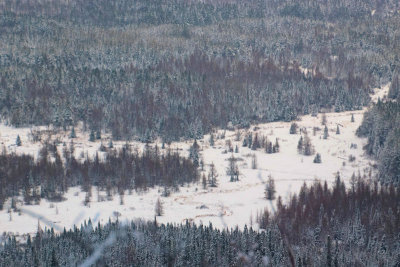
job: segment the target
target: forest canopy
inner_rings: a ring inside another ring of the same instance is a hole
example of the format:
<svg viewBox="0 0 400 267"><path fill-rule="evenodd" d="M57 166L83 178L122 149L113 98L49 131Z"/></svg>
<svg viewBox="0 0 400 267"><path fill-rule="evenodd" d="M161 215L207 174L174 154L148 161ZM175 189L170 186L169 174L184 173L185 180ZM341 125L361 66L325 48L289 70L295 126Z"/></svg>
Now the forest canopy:
<svg viewBox="0 0 400 267"><path fill-rule="evenodd" d="M300 1L295 4L291 1L182 1L102 0L80 1L20 1L8 0L0 2L0 115L3 120L15 126L50 125L67 128L82 120L89 129L111 131L114 139L135 138L146 142L160 136L167 142L181 138L196 138L216 127L225 128L229 122L240 127L247 127L250 123L282 120L289 121L301 115L328 109L338 111L359 109L368 103L371 88L389 80L399 63L399 18L397 1L378 2L374 1Z"/></svg>

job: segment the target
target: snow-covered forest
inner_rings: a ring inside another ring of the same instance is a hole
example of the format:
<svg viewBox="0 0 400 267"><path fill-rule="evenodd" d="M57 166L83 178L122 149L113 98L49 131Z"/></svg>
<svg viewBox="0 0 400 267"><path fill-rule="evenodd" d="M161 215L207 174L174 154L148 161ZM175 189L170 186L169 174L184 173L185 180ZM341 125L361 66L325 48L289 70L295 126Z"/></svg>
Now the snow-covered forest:
<svg viewBox="0 0 400 267"><path fill-rule="evenodd" d="M396 0L204 0L41 0L0 0L0 266L400 266L400 2Z"/></svg>

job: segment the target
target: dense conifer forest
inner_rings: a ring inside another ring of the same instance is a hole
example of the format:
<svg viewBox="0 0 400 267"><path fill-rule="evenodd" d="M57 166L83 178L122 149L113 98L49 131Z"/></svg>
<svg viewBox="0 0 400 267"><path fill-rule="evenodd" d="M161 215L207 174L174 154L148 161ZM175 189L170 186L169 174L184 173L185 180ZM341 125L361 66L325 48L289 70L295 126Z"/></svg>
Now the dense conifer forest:
<svg viewBox="0 0 400 267"><path fill-rule="evenodd" d="M272 1L203 1L127 1L48 1L40 2L6 0L1 2L0 33L0 110L2 118L15 126L52 124L57 127L68 127L82 120L91 130L110 129L115 139L134 137L147 141L159 136L168 141L182 137L194 138L208 132L214 127L225 127L230 123L243 127L252 122L291 120L302 114L314 113L326 108L338 111L358 109L367 104L371 88L391 79L393 72L399 64L399 18L397 1Z"/></svg>
<svg viewBox="0 0 400 267"><path fill-rule="evenodd" d="M379 178L382 183L389 184L393 183L398 186L400 185L400 102L396 101L392 101L382 102L380 101L370 109L364 116L362 124L356 133L360 136L368 138L368 142L365 148L366 152L377 160L379 172Z"/></svg>

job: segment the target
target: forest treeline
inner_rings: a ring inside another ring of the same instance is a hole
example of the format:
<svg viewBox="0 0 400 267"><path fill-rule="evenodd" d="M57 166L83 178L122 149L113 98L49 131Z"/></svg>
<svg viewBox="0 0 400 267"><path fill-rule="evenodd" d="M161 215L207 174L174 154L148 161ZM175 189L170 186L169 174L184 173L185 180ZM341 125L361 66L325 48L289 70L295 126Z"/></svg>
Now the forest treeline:
<svg viewBox="0 0 400 267"><path fill-rule="evenodd" d="M290 198L287 204L283 204L281 199L278 199L276 213L272 214L266 210L259 216L258 220L262 228L267 228L276 224L279 228L287 243L292 245L293 252L297 257L297 266L358 266L368 263L367 266L395 266L400 263L400 209L400 190L393 185L387 186L381 186L376 182L371 184L366 182L367 178L353 175L348 189L338 174L332 187L325 183L317 182L310 186L303 185L299 193ZM328 236L331 241L330 249L332 254L329 258L326 258ZM329 262L315 262L313 256ZM323 246L324 253L319 251Z"/></svg>
<svg viewBox="0 0 400 267"><path fill-rule="evenodd" d="M160 136L167 142L181 138L196 138L216 127L224 128L230 123L244 128L251 123L294 119L299 115L328 110L340 111L358 109L367 104L371 88L390 81L399 64L400 40L398 1L299 1L182 1L178 0L134 1L121 0L113 1L94 0L90 1L22 1L6 0L1 3L0 30L0 111L1 120L16 126L39 125L51 125L67 128L82 120L90 130L111 130L115 139L127 139L133 137L146 142Z"/></svg>
<svg viewBox="0 0 400 267"><path fill-rule="evenodd" d="M197 226L192 224L180 225L132 222L124 225L111 222L103 226L93 225L90 220L79 227L57 234L52 230L39 231L33 238L29 236L27 242L20 243L11 235L0 247L0 266L74 266L81 263L96 251L101 243L108 244L107 240L114 238L118 240L105 247L96 262L96 266L280 266L397 266L400 262L399 218L400 192L394 186L382 187L366 183L360 178L355 180L351 187L347 189L339 177L332 188L318 182L310 186L304 185L300 193L293 196L287 205L283 205L279 199L275 216L266 212L258 216L259 223L264 230L256 231L245 226L243 230L235 229L218 230L210 226Z"/></svg>
<svg viewBox="0 0 400 267"><path fill-rule="evenodd" d="M104 158L100 158L97 153L94 158L87 157L82 160L75 159L73 146L64 149L63 156L59 154L55 145L46 145L41 149L39 157L36 161L33 156L2 153L0 157L0 209L3 208L4 201L8 198L22 195L24 200L25 204L37 204L42 197L54 201L63 201L63 194L72 186L81 186L83 192L87 192L85 201L88 202L93 193L91 187L96 186L107 193L107 197L112 197L116 192L122 197L126 191L143 190L156 185L164 187L168 190L174 190L186 183L197 181L199 177L197 167L190 159L180 156L178 152L165 149L162 153L158 148L147 147L142 153L125 146L119 150L112 149L107 152Z"/></svg>
<svg viewBox="0 0 400 267"><path fill-rule="evenodd" d="M4 0L0 5L4 13L30 14L48 17L53 19L66 20L75 23L108 26L118 26L130 24L148 24L152 25L171 24L207 25L221 21L239 18L263 18L271 15L288 16L304 19L325 20L331 22L371 15L371 11L375 10L377 15L387 15L388 11L394 11L399 8L399 4L396 0L378 1L370 0L366 1L356 0L347 1L343 0L337 1L332 0L321 2L312 2L305 0L297 1L285 0L281 1L271 0L248 0L242 1L238 0L200 1L193 0L189 1L179 0L153 0L149 1L141 0L120 0L111 2L104 0L85 0L61 1L47 0L42 2L10 0Z"/></svg>
<svg viewBox="0 0 400 267"><path fill-rule="evenodd" d="M367 137L367 143L364 147L367 153L375 158L378 166L378 178L382 183L400 185L400 101L393 101L389 100L384 102L380 101L371 108L365 114L361 125L357 131L357 135L361 137ZM393 93L393 98L397 96ZM390 92L392 92L393 85Z"/></svg>

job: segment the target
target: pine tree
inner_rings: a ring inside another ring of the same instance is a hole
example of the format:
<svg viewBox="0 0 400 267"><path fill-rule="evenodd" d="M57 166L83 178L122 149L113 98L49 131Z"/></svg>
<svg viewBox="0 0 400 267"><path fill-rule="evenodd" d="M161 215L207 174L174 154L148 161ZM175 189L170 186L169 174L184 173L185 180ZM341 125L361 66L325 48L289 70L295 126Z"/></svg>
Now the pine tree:
<svg viewBox="0 0 400 267"><path fill-rule="evenodd" d="M253 140L251 132L248 136L247 144L248 142L248 147L251 148L252 146Z"/></svg>
<svg viewBox="0 0 400 267"><path fill-rule="evenodd" d="M305 134L304 143L304 149L303 154L307 156L309 156L313 154L314 154L314 149L311 143L311 139L306 135Z"/></svg>
<svg viewBox="0 0 400 267"><path fill-rule="evenodd" d="M101 131L99 130L97 131L96 132L96 138L97 140L101 139Z"/></svg>
<svg viewBox="0 0 400 267"><path fill-rule="evenodd" d="M247 147L248 145L248 138L246 137L244 137L242 145L243 147Z"/></svg>
<svg viewBox="0 0 400 267"><path fill-rule="evenodd" d="M322 125L326 125L327 123L327 118L325 113L323 113L322 116L321 123Z"/></svg>
<svg viewBox="0 0 400 267"><path fill-rule="evenodd" d="M211 147L213 147L215 143L214 138L214 134L212 133L210 134L209 143Z"/></svg>
<svg viewBox="0 0 400 267"><path fill-rule="evenodd" d="M58 261L56 257L55 250L53 249L51 254L51 258L50 265L52 267L58 267L59 265Z"/></svg>
<svg viewBox="0 0 400 267"><path fill-rule="evenodd" d="M275 187L275 183L273 177L270 175L269 175L265 190L265 196L267 200L274 200L275 198L275 194L276 192Z"/></svg>
<svg viewBox="0 0 400 267"><path fill-rule="evenodd" d="M257 169L257 158L255 154L253 154L252 157L252 169Z"/></svg>
<svg viewBox="0 0 400 267"><path fill-rule="evenodd" d="M92 129L89 137L89 141L91 142L95 142L95 133Z"/></svg>
<svg viewBox="0 0 400 267"><path fill-rule="evenodd" d="M273 147L273 153L279 153L280 149L280 144L279 146L278 138L276 138L276 141Z"/></svg>
<svg viewBox="0 0 400 267"><path fill-rule="evenodd" d="M206 189L207 187L207 180L205 175L203 172L202 179L202 183L203 189Z"/></svg>
<svg viewBox="0 0 400 267"><path fill-rule="evenodd" d="M230 176L230 180L231 182L235 182L238 181L238 175L239 177L238 171L238 167L236 161L237 161L233 154L232 155L228 160L229 160L229 165L227 169L227 175Z"/></svg>
<svg viewBox="0 0 400 267"><path fill-rule="evenodd" d="M340 129L338 124L337 127L336 134L339 135L340 133Z"/></svg>
<svg viewBox="0 0 400 267"><path fill-rule="evenodd" d="M323 137L323 139L327 139L329 135L328 129L326 125L325 125Z"/></svg>
<svg viewBox="0 0 400 267"><path fill-rule="evenodd" d="M318 153L317 153L313 161L315 163L321 163L322 162L321 157L322 156Z"/></svg>
<svg viewBox="0 0 400 267"><path fill-rule="evenodd" d="M260 146L260 144L258 138L258 134L256 133L254 138L254 142L253 140L251 148L253 150L257 150Z"/></svg>
<svg viewBox="0 0 400 267"><path fill-rule="evenodd" d="M272 142L267 141L266 152L266 153L271 154L274 152L273 149Z"/></svg>
<svg viewBox="0 0 400 267"><path fill-rule="evenodd" d="M155 216L162 216L163 214L163 205L160 199L161 198L158 198L155 205Z"/></svg>
<svg viewBox="0 0 400 267"><path fill-rule="evenodd" d="M22 144L21 140L19 135L17 135L16 141L16 145L19 146L23 145Z"/></svg>
<svg viewBox="0 0 400 267"><path fill-rule="evenodd" d="M327 252L326 265L327 267L331 267L332 265L332 255L331 242L331 238L328 234L327 241Z"/></svg>
<svg viewBox="0 0 400 267"><path fill-rule="evenodd" d="M73 126L70 134L70 138L76 138L75 128Z"/></svg>
<svg viewBox="0 0 400 267"><path fill-rule="evenodd" d="M400 83L399 78L397 74L395 74L389 88L388 97L392 99L396 99L400 93Z"/></svg>
<svg viewBox="0 0 400 267"><path fill-rule="evenodd" d="M304 145L303 141L303 137L301 136L298 142L297 149L299 154L302 154L303 153Z"/></svg>
<svg viewBox="0 0 400 267"><path fill-rule="evenodd" d="M352 123L355 122L354 114L351 114L351 121Z"/></svg>
<svg viewBox="0 0 400 267"><path fill-rule="evenodd" d="M297 134L298 125L296 123L292 123L290 127L290 134Z"/></svg>
<svg viewBox="0 0 400 267"><path fill-rule="evenodd" d="M239 149L237 144L235 147L235 153L239 153Z"/></svg>
<svg viewBox="0 0 400 267"><path fill-rule="evenodd" d="M195 138L193 145L190 147L189 152L189 157L193 162L196 167L200 166L199 165L199 144L198 146L197 141Z"/></svg>
<svg viewBox="0 0 400 267"><path fill-rule="evenodd" d="M111 148L109 149L113 148L113 143L112 139L110 139L108 144L108 148Z"/></svg>
<svg viewBox="0 0 400 267"><path fill-rule="evenodd" d="M208 173L208 178L209 186L212 187L217 187L218 184L217 179L218 176L214 163L211 163L210 168L209 175Z"/></svg>

